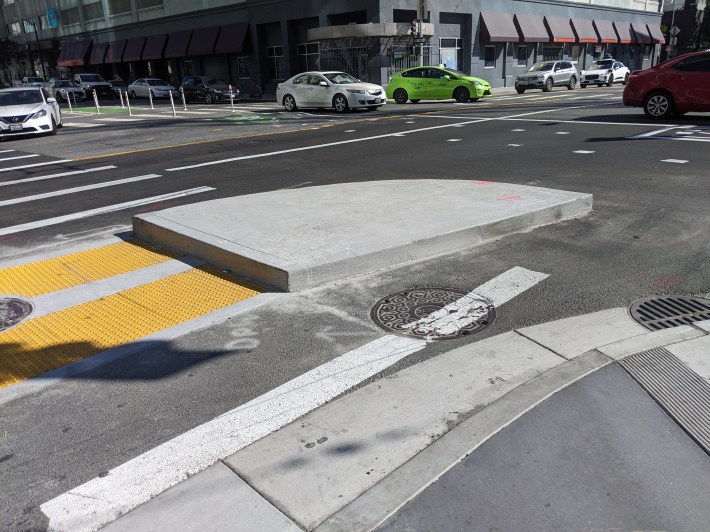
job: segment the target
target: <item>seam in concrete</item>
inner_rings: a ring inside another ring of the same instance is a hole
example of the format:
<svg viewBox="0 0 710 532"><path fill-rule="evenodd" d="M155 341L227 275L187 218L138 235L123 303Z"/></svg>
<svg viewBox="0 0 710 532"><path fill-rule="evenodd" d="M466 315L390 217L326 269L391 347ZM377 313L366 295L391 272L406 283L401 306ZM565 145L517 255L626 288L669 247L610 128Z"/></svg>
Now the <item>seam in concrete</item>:
<svg viewBox="0 0 710 532"><path fill-rule="evenodd" d="M336 532L357 530L370 531L382 524L400 509L462 460L495 435L552 395L614 361L596 350L591 350L544 373L527 381L472 416L444 435L392 473L314 528L315 532Z"/></svg>
<svg viewBox="0 0 710 532"><path fill-rule="evenodd" d="M567 358L562 354L534 339L526 335L516 328L513 332L517 333L519 335L527 340L532 342L558 356L563 359L567 361L573 360L575 357L571 358Z"/></svg>

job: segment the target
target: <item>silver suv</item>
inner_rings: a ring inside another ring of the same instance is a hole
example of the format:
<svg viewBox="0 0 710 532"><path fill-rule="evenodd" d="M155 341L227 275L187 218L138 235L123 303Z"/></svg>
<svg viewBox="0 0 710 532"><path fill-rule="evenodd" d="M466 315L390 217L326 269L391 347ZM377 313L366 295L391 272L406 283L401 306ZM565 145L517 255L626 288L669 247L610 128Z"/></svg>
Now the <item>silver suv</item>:
<svg viewBox="0 0 710 532"><path fill-rule="evenodd" d="M525 73L517 76L515 82L515 87L518 94L524 93L526 89L541 89L545 92L551 91L554 86L566 86L570 91L576 87L579 76L577 69L570 61L558 60L560 61L553 61L537 62Z"/></svg>

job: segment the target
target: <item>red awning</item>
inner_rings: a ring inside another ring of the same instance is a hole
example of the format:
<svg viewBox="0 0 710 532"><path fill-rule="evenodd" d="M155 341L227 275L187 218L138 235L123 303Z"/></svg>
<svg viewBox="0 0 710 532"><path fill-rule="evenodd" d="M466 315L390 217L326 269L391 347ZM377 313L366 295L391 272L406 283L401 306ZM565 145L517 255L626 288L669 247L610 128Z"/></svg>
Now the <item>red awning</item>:
<svg viewBox="0 0 710 532"><path fill-rule="evenodd" d="M168 42L164 54L165 58L185 57L187 54L187 50L192 34L192 30L182 30L184 31L170 32L168 36Z"/></svg>
<svg viewBox="0 0 710 532"><path fill-rule="evenodd" d="M490 12L480 12L482 22L481 29L481 42L519 42L520 37L513 22L513 18L510 13Z"/></svg>
<svg viewBox="0 0 710 532"><path fill-rule="evenodd" d="M215 46L220 29L219 25L211 27L201 28L193 30L192 38L189 45L187 54L188 56L209 55L213 55Z"/></svg>
<svg viewBox="0 0 710 532"><path fill-rule="evenodd" d="M576 36L577 41L581 43L595 43L599 42L599 38L595 30L591 19L572 19L572 26Z"/></svg>
<svg viewBox="0 0 710 532"><path fill-rule="evenodd" d="M619 42L623 44L631 43L635 41L631 33L631 27L630 23L626 22L613 22L614 27L619 37Z"/></svg>
<svg viewBox="0 0 710 532"><path fill-rule="evenodd" d="M110 43L95 43L92 48L89 59L89 64L93 65L97 65L104 64L104 60L109 44Z"/></svg>
<svg viewBox="0 0 710 532"><path fill-rule="evenodd" d="M87 57L93 42L90 38L86 40L78 41L71 40L62 42L60 53L58 57L57 65L61 67L82 66L87 64Z"/></svg>
<svg viewBox="0 0 710 532"><path fill-rule="evenodd" d="M640 44L651 44L653 41L647 28L646 24L640 23L632 23L631 26L636 39L636 42Z"/></svg>
<svg viewBox="0 0 710 532"><path fill-rule="evenodd" d="M123 56L123 62L140 61L143 49L146 41L146 37L137 37L135 38L128 39L125 50Z"/></svg>
<svg viewBox="0 0 710 532"><path fill-rule="evenodd" d="M121 39L110 43L105 58L105 64L117 63L121 62L126 45L127 39Z"/></svg>
<svg viewBox="0 0 710 532"><path fill-rule="evenodd" d="M149 60L162 59L167 39L167 34L161 34L159 35L154 35L147 37L141 58L143 60Z"/></svg>
<svg viewBox="0 0 710 532"><path fill-rule="evenodd" d="M593 23L597 32L602 43L619 43L618 37L615 30L612 22L607 20L597 20L595 19Z"/></svg>
<svg viewBox="0 0 710 532"><path fill-rule="evenodd" d="M647 25L648 30L651 37L654 43L663 44L666 42L660 27L654 24L649 24L651 25Z"/></svg>
<svg viewBox="0 0 710 532"><path fill-rule="evenodd" d="M528 14L514 14L514 22L518 31L522 36L522 42L550 42L550 36L544 24L542 17L540 16Z"/></svg>
<svg viewBox="0 0 710 532"><path fill-rule="evenodd" d="M569 18L563 17L545 16L544 19L547 28L552 37L552 42L575 42L576 39L571 26Z"/></svg>
<svg viewBox="0 0 710 532"><path fill-rule="evenodd" d="M249 26L249 22L240 22L222 26L214 51L215 54L230 53L238 53L243 51L245 47L244 45Z"/></svg>

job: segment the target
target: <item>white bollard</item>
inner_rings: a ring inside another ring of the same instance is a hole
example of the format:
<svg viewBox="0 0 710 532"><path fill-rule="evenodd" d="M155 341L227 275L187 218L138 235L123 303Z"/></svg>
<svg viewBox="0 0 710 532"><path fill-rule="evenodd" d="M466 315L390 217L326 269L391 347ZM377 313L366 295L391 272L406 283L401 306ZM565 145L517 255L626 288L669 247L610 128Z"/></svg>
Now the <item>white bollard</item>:
<svg viewBox="0 0 710 532"><path fill-rule="evenodd" d="M127 90L125 94L126 98L126 102L129 113L129 116L133 116L132 114L132 110L130 104L129 96Z"/></svg>
<svg viewBox="0 0 710 532"><path fill-rule="evenodd" d="M153 99L152 95L152 91L150 89L149 92L149 98L151 109L152 110L154 110Z"/></svg>
<svg viewBox="0 0 710 532"><path fill-rule="evenodd" d="M67 93L67 101L69 108L69 112L71 113L73 112L71 100L71 96L74 95L75 98L75 94L73 93ZM76 99L75 102L76 104Z"/></svg>
<svg viewBox="0 0 710 532"><path fill-rule="evenodd" d="M232 87L233 86L229 85L230 98L231 106L231 111L234 112L235 112L234 104L234 100Z"/></svg>
<svg viewBox="0 0 710 532"><path fill-rule="evenodd" d="M186 101L183 88L181 87L180 86L181 100L182 98L183 110L185 110L186 112L187 108Z"/></svg>
<svg viewBox="0 0 710 532"><path fill-rule="evenodd" d="M93 96L96 108L98 113L100 114L100 107L98 98L96 90L93 90Z"/></svg>
<svg viewBox="0 0 710 532"><path fill-rule="evenodd" d="M170 101L173 115L173 117L176 117L176 110L172 93L172 91L170 91L169 94Z"/></svg>
<svg viewBox="0 0 710 532"><path fill-rule="evenodd" d="M123 93L119 88L118 94L120 99L122 109L123 108L125 108L123 97Z"/></svg>

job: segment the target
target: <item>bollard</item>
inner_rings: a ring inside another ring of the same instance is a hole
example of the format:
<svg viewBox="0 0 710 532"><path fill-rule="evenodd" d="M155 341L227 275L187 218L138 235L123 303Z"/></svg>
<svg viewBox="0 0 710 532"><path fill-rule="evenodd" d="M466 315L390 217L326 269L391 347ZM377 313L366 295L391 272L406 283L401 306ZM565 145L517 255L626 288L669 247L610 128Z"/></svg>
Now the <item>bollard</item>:
<svg viewBox="0 0 710 532"><path fill-rule="evenodd" d="M130 104L129 96L127 90L125 94L126 98L126 103L128 108L129 116L133 116L132 114L132 110Z"/></svg>
<svg viewBox="0 0 710 532"><path fill-rule="evenodd" d="M123 94L121 90L119 88L118 93L120 100L122 109L123 108L125 108L123 97Z"/></svg>
<svg viewBox="0 0 710 532"><path fill-rule="evenodd" d="M234 112L235 112L234 103L234 96L233 92L232 87L233 86L229 85L230 98L231 106L231 111Z"/></svg>
<svg viewBox="0 0 710 532"><path fill-rule="evenodd" d="M187 109L186 101L184 91L182 87L180 87L181 98L182 100L184 110L186 111Z"/></svg>
<svg viewBox="0 0 710 532"><path fill-rule="evenodd" d="M149 98L151 109L152 110L154 110L153 99L152 92L153 91L149 90Z"/></svg>
<svg viewBox="0 0 710 532"><path fill-rule="evenodd" d="M67 93L67 101L69 108L69 112L71 113L73 112L71 100L71 96L74 95L75 101L75 105L76 103L76 97L74 93Z"/></svg>
<svg viewBox="0 0 710 532"><path fill-rule="evenodd" d="M169 96L172 110L173 116L174 117L176 117L176 110L173 97L172 91L173 90L169 91Z"/></svg>
<svg viewBox="0 0 710 532"><path fill-rule="evenodd" d="M98 98L96 90L93 90L93 96L96 108L98 113L100 114L100 107Z"/></svg>

